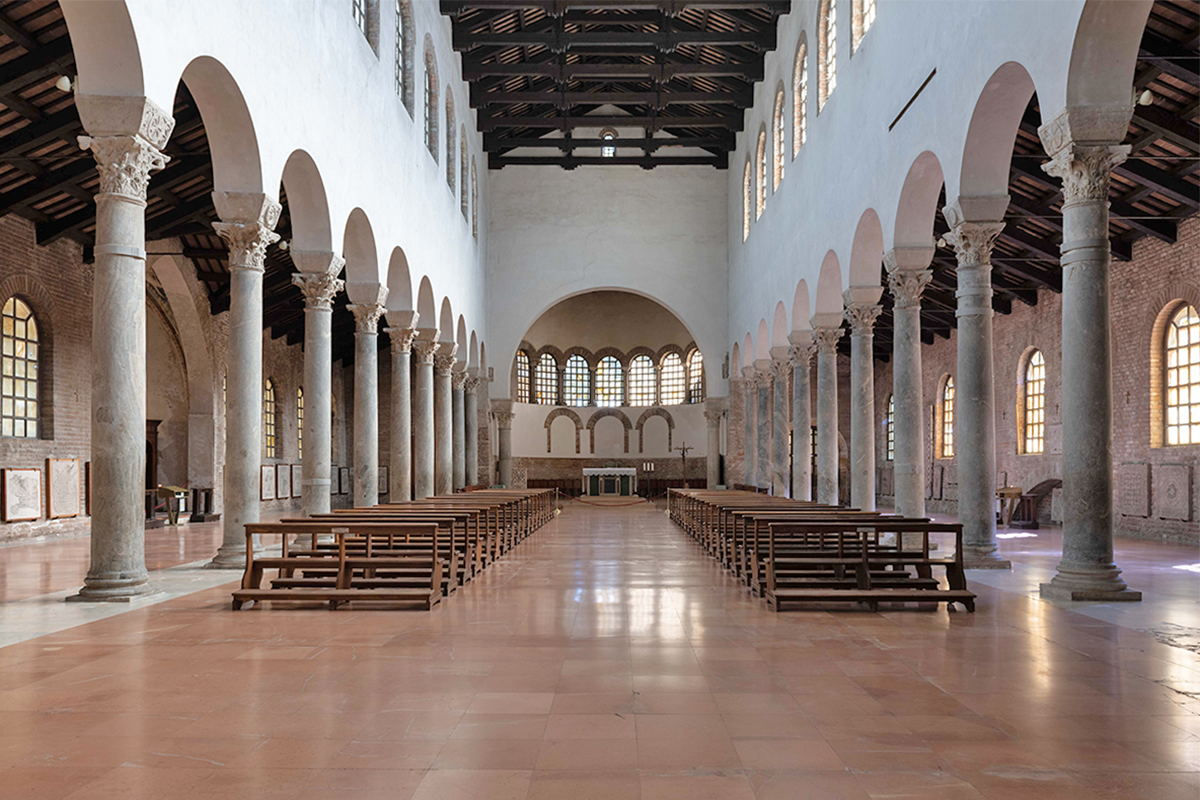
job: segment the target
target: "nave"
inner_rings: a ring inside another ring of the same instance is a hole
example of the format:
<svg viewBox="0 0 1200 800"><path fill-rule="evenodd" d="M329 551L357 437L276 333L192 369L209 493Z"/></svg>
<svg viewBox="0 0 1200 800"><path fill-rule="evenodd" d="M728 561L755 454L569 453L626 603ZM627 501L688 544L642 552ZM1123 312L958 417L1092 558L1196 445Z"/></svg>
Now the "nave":
<svg viewBox="0 0 1200 800"><path fill-rule="evenodd" d="M1122 559L1153 594L1138 607L1063 607L1036 599L1037 574L1058 545L1052 536L1013 540L1014 571L985 581L970 574L978 612L917 611L773 613L666 519L660 504L601 509L569 502L564 511L430 613L279 608L228 613L230 583L162 602L135 600L127 612L0 649L0 782L7 796L49 798L450 798L689 798L1114 798L1193 799L1200 785L1200 658L1137 630L1142 613L1196 627L1171 568L1138 552L1157 545L1121 541ZM19 555L22 547L0 548L0 561Z"/></svg>

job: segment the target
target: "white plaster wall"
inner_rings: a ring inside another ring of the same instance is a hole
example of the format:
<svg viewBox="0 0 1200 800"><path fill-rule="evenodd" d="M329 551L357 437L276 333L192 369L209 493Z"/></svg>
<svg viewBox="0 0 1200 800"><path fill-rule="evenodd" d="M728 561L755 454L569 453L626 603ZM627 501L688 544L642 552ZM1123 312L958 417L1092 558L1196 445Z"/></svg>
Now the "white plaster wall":
<svg viewBox="0 0 1200 800"><path fill-rule="evenodd" d="M798 281L804 279L815 296L818 273L827 251L834 250L841 265L842 289L851 285L848 266L856 229L865 211L874 208L882 224L884 251L892 246L899 197L910 166L923 151L932 151L940 161L950 202L958 196L964 145L973 111L988 78L1005 62L1019 62L1029 73L1037 89L1044 121L1064 107L1068 68L1083 0L1042 0L1038 2L945 2L934 0L878 3L878 17L851 57L850 0L837 0L837 85L824 109L817 114L818 0L796 0L791 14L780 18L776 50L766 55L764 80L755 87L755 105L746 112L744 129L726 175L729 194L729 343L740 342L748 331L756 336L761 318L770 324L775 304L784 301L791 329L808 328L808 319L793 320L792 301ZM770 122L778 82L786 87L785 177L773 194L768 180L766 207L762 219L752 223L749 240L742 242L742 178L746 157L753 162L760 125ZM792 75L801 32L807 33L809 74L808 137L797 158L792 160ZM934 68L938 72L891 132L887 128Z"/></svg>
<svg viewBox="0 0 1200 800"><path fill-rule="evenodd" d="M636 167L589 167L568 171L551 167L509 167L491 174L488 186L491 227L488 250L488 312L492 363L507 369L525 332L542 313L566 297L598 289L620 288L649 296L670 310L682 321L704 354L709 396L724 396L728 389L720 374L724 356L727 268L725 175L712 168L670 167L646 171Z"/></svg>
<svg viewBox="0 0 1200 800"><path fill-rule="evenodd" d="M385 283L392 248L402 247L408 259L414 299L422 276L429 276L440 308L442 296L450 299L455 317L461 313L482 341L487 339L483 284L487 228L487 170L458 56L451 47L451 25L434 0L413 1L414 109L411 116L393 89L394 1L379 0L379 56L352 22L350 0L273 0L267 3L232 0L69 0L63 4L73 41L80 52L85 37L103 37L104 65L91 71L81 62L80 94L140 94L169 112L183 71L198 56L212 56L231 73L250 113L261 160L261 175L238 175L239 186L215 187L245 191L254 183L276 198L285 164L295 150L306 150L318 167L329 203L334 251L340 253L347 220L355 207L365 211L375 237L379 283ZM453 93L457 127L465 124L469 154L476 160L479 186L479 242L472 237L470 220L461 215L458 197L446 184L445 92ZM435 45L439 79L439 157L436 163L423 144L422 47L427 32ZM130 22L104 31L95 22L120 17L123 6ZM132 26L137 48L122 44L120 34ZM223 122L213 114L205 122L211 137Z"/></svg>
<svg viewBox="0 0 1200 800"><path fill-rule="evenodd" d="M560 416L552 422L551 452L547 453L545 420L558 406L515 403L512 444L514 457L535 458L577 458L582 459L606 457L637 459L642 456L649 458L679 457L679 453L668 449L668 426L666 420L658 416L649 417L644 423L644 450L640 452L636 424L647 408L626 406L617 409L625 415L633 426L629 433L629 453L623 451L623 423L614 417L604 417L596 423L596 454L591 454L589 433L586 427L590 418L603 409L595 408L571 408L581 419L580 454L575 453L574 423L567 416ZM706 456L707 430L703 403L663 407L675 422L670 444L675 448L686 442L691 449L688 458Z"/></svg>

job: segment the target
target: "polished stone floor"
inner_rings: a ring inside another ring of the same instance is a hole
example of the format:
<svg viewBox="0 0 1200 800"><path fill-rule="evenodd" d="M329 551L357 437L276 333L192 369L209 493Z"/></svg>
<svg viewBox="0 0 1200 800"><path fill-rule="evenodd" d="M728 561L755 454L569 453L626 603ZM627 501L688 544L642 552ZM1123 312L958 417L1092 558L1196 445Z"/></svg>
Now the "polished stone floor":
<svg viewBox="0 0 1200 800"><path fill-rule="evenodd" d="M968 573L980 597L978 613L823 611L775 614L744 593L656 509L572 507L435 612L228 609L228 586L202 589L0 648L0 796L40 798L299 798L657 800L840 798L1125 798L1193 800L1200 796L1200 655L1142 631L1171 629L1183 640L1200 629L1199 574L1174 567L1200 561L1194 548L1120 541L1119 558L1132 585L1148 593L1144 604L1066 608L1036 600L1036 581L1054 565L1055 532L1003 542L1016 567L1012 573ZM29 546L0 548L6 590L31 602L16 563L39 568ZM65 591L65 567L32 580L45 592ZM198 543L186 543L166 559L190 560Z"/></svg>

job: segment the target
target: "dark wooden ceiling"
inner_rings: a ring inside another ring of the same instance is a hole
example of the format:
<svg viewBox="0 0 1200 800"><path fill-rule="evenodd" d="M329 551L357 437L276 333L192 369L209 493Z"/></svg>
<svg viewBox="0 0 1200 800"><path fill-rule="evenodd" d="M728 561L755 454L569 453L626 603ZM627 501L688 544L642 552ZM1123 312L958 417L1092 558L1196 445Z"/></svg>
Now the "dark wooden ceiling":
<svg viewBox="0 0 1200 800"><path fill-rule="evenodd" d="M791 0L627 0L623 3L592 0L441 0L441 10L453 20L453 47L462 54L463 74L470 83L470 102L477 115L491 169L513 164L545 164L568 168L594 163L638 165L648 169L661 165L707 165L724 169L744 120L744 110L752 105L754 84L763 78L763 54L775 48L777 16L790 11ZM620 137L618 154L612 158L576 154L575 150L608 144L596 138L575 138L577 128L642 127L641 138ZM517 148L543 150L535 155L513 154ZM678 148L688 148L692 155L671 155Z"/></svg>

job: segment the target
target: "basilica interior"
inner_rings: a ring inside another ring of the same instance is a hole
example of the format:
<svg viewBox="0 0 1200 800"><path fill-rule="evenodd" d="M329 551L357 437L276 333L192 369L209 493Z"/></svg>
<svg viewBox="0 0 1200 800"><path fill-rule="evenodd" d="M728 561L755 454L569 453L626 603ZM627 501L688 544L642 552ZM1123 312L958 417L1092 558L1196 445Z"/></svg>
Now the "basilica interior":
<svg viewBox="0 0 1200 800"><path fill-rule="evenodd" d="M248 797L311 800L873 800L892 799L1196 800L1200 786L1200 8L1198 0L364 0L0 0L0 795L43 800Z"/></svg>

